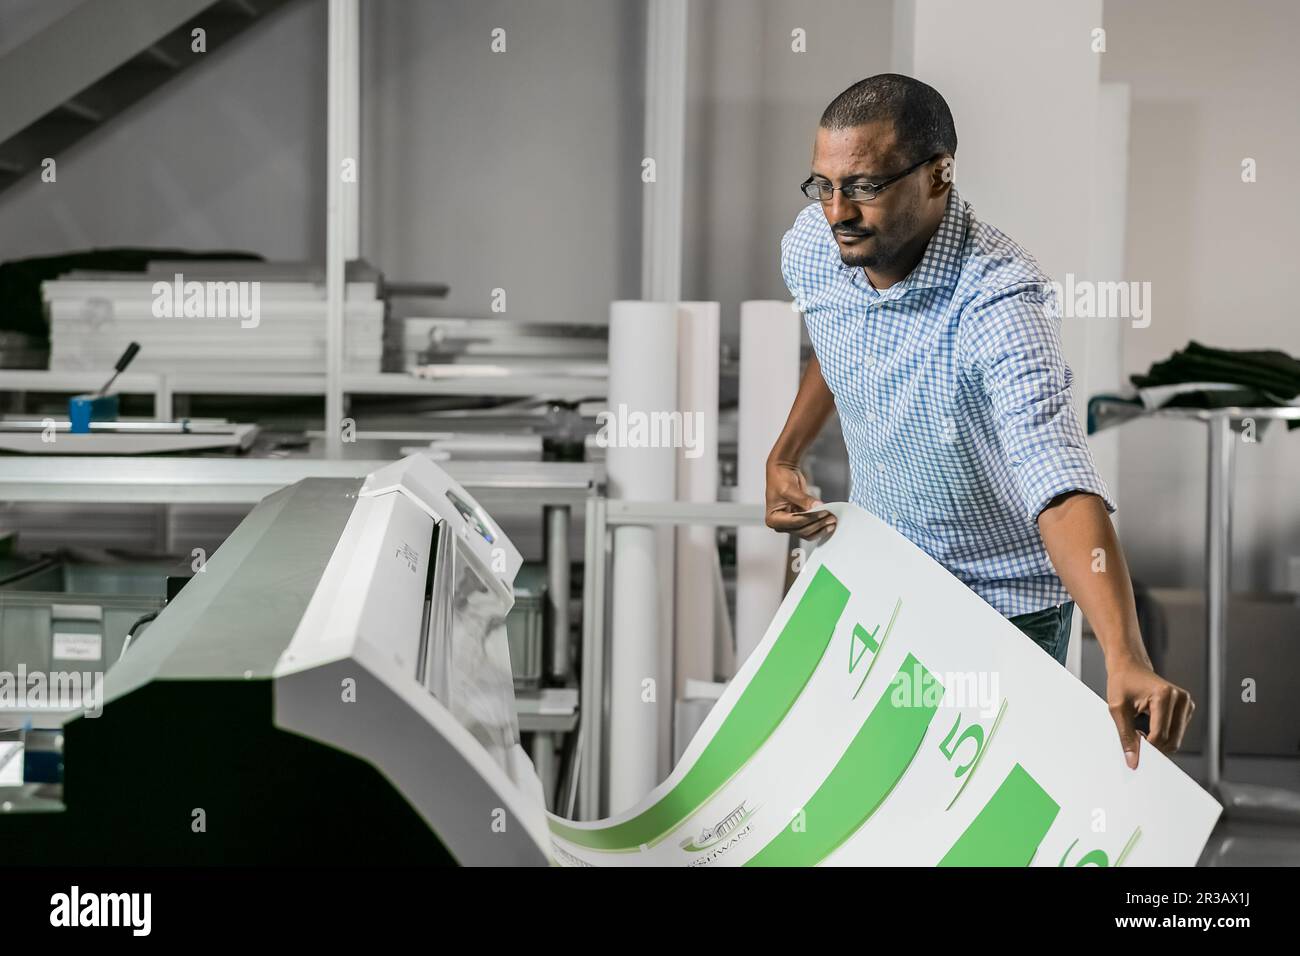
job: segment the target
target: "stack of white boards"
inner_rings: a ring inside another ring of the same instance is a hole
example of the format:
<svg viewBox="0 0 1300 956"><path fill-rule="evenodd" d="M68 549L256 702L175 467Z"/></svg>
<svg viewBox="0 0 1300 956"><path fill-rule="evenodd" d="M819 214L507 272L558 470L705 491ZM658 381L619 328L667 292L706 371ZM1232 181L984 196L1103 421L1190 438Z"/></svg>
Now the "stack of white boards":
<svg viewBox="0 0 1300 956"><path fill-rule="evenodd" d="M326 302L324 278L319 267L293 263L197 261L153 262L146 273L74 272L41 285L50 323L50 370L110 370L130 342L138 342L142 348L131 369L139 372L227 374L324 374L326 358ZM370 374L380 372L384 314L377 272L352 268L344 291L344 372Z"/></svg>

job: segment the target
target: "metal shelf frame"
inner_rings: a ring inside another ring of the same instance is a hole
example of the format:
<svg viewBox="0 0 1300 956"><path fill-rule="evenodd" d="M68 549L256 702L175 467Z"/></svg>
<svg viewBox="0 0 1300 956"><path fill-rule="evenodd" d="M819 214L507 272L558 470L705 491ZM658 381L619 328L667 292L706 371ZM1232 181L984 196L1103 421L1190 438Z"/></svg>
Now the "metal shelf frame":
<svg viewBox="0 0 1300 956"><path fill-rule="evenodd" d="M569 795L568 817L584 820L596 819L606 812L607 766L605 751L609 720L608 665L609 564L612 552L612 529L617 526L670 527L681 525L727 527L765 524L764 506L758 503L631 502L594 495L586 501L585 567L583 584L582 677L580 691L579 763L575 791Z"/></svg>
<svg viewBox="0 0 1300 956"><path fill-rule="evenodd" d="M1234 428L1246 422L1300 421L1300 407L1232 407L1205 409L1179 407L1144 410L1124 401L1096 401L1097 431L1138 418L1201 422L1207 426L1206 556L1206 732L1205 755L1207 788L1223 804L1225 816L1300 819L1300 793L1285 789L1230 781L1224 778L1224 690L1230 574L1233 495L1237 441L1233 437Z"/></svg>

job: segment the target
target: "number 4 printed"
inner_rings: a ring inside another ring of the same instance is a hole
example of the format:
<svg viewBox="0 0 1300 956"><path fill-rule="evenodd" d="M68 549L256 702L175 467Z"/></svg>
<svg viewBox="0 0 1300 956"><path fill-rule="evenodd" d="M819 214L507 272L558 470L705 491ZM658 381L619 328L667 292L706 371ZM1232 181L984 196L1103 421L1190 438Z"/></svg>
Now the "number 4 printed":
<svg viewBox="0 0 1300 956"><path fill-rule="evenodd" d="M879 625L869 633L861 624L855 624L850 638L849 657L849 673L852 674L869 650L872 656L852 699L856 699L861 691L893 628L901 606L901 597L896 602L883 636L877 642L876 635L880 629Z"/></svg>

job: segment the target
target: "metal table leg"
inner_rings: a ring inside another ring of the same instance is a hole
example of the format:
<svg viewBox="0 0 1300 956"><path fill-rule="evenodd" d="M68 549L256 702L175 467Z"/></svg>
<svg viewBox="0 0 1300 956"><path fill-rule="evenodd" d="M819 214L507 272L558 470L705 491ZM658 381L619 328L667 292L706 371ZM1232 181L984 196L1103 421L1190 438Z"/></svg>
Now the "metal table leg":
<svg viewBox="0 0 1300 956"><path fill-rule="evenodd" d="M1230 583L1231 487L1234 447L1230 417L1223 415L1212 418L1208 423L1206 608L1207 618L1205 745L1207 784L1212 793L1221 787L1223 763L1223 702L1227 605Z"/></svg>
<svg viewBox="0 0 1300 956"><path fill-rule="evenodd" d="M1205 749L1208 789L1224 804L1224 816L1244 816L1291 820L1300 818L1300 793L1281 788L1233 782L1223 779L1224 741L1224 688L1226 665L1227 612L1230 593L1231 519L1236 440L1232 428L1233 416L1226 411L1208 418L1207 600L1207 645L1206 738Z"/></svg>
<svg viewBox="0 0 1300 956"><path fill-rule="evenodd" d="M605 518L606 498L599 496L588 498L585 525L583 640L579 719L580 729L578 820L593 820L599 818L602 808L604 767L603 752L603 729L605 717L605 595L607 536Z"/></svg>
<svg viewBox="0 0 1300 956"><path fill-rule="evenodd" d="M571 513L568 505L548 505L543 510L547 572L547 617L550 627L550 656L545 666L549 677L553 682L564 683L569 679L571 666L569 597L570 593L570 563L569 544Z"/></svg>

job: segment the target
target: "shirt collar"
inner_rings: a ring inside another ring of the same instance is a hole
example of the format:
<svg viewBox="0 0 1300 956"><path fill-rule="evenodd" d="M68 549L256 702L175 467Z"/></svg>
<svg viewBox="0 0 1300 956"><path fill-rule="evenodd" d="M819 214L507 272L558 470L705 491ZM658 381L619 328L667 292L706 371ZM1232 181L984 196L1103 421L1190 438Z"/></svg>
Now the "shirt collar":
<svg viewBox="0 0 1300 956"><path fill-rule="evenodd" d="M928 244L920 262L904 279L879 294L893 299L911 290L954 286L960 274L962 250L967 230L967 213L965 204L954 187L950 189L944 216ZM871 288L861 267L841 266L859 273L864 288Z"/></svg>

